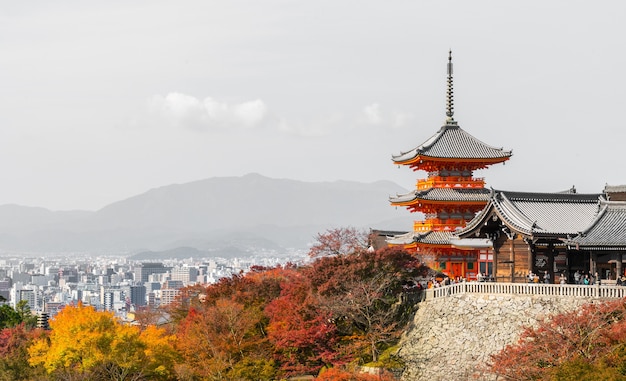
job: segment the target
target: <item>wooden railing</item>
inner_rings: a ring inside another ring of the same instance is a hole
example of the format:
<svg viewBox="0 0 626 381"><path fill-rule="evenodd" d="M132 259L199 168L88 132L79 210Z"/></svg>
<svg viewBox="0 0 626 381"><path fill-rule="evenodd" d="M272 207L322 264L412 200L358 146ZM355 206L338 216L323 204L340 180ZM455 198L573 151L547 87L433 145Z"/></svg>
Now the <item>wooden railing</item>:
<svg viewBox="0 0 626 381"><path fill-rule="evenodd" d="M413 229L417 232L423 232L435 230L436 231L451 231L458 227L464 227L466 224L466 220L462 219L448 219L444 220L435 218L422 221L414 221L414 225Z"/></svg>
<svg viewBox="0 0 626 381"><path fill-rule="evenodd" d="M515 283L487 282L463 282L456 284L434 288L427 289L425 292L425 300L430 300L465 293L494 294L535 295L562 297L586 297L591 298L614 299L626 297L626 286L606 285L597 284L593 285L545 284Z"/></svg>
<svg viewBox="0 0 626 381"><path fill-rule="evenodd" d="M416 186L418 190L428 189L435 187L464 188L484 188L485 185L484 178L478 178L459 176L434 176L424 179L418 179Z"/></svg>

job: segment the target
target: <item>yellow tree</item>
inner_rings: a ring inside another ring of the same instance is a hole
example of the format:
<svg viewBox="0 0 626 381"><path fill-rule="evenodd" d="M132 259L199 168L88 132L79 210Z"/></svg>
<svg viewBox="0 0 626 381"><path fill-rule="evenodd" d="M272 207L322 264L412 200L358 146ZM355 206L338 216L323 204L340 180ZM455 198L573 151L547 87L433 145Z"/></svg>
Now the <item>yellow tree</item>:
<svg viewBox="0 0 626 381"><path fill-rule="evenodd" d="M121 324L111 313L98 311L80 304L76 307L65 307L50 324L51 328L49 337L35 341L29 348L29 364L34 365L43 365L50 376L54 378L71 379L142 380L140 379L165 380L173 378L173 372L175 353L172 346L173 338L167 336L164 331L154 328L142 332L136 327Z"/></svg>

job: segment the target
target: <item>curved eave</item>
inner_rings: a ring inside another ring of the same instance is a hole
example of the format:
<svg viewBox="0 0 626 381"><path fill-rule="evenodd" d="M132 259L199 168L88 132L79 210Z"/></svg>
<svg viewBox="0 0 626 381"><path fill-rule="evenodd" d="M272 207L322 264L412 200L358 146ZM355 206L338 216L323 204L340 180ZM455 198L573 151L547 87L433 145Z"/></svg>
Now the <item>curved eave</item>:
<svg viewBox="0 0 626 381"><path fill-rule="evenodd" d="M454 205L454 206L458 205L463 206L463 205L476 206L484 206L487 201L482 201L478 200L474 201L460 200L434 200L418 198L408 201L402 201L394 202L392 199L390 202L392 206L401 206L405 207L418 206L418 204L425 205Z"/></svg>
<svg viewBox="0 0 626 381"><path fill-rule="evenodd" d="M467 238L474 234L491 218L495 215L499 219L515 233L528 237L532 236L533 233L530 229L524 228L523 223L510 218L507 215L501 207L500 209L496 203L491 202L486 205L484 209L477 214L466 226L466 227L456 232L455 236L462 238Z"/></svg>
<svg viewBox="0 0 626 381"><path fill-rule="evenodd" d="M602 221L602 219L608 212L609 206L607 202L605 201L601 201L602 206L595 219L592 224L583 231L581 235L586 236L600 225Z"/></svg>
<svg viewBox="0 0 626 381"><path fill-rule="evenodd" d="M454 163L456 164L461 163L490 165L504 162L510 159L511 153L507 156L491 158L454 157L436 157L419 154L411 158L400 160L392 159L395 165L401 165L418 166L424 163Z"/></svg>
<svg viewBox="0 0 626 381"><path fill-rule="evenodd" d="M482 227L485 220L484 216L492 216L489 212L491 208L491 204L488 203L483 210L479 211L474 218L467 223L465 227L455 232L453 236L463 238L476 233L474 232Z"/></svg>
<svg viewBox="0 0 626 381"><path fill-rule="evenodd" d="M572 249L583 251L626 251L626 245L620 244L614 246L610 245L579 245L568 243L568 246Z"/></svg>
<svg viewBox="0 0 626 381"><path fill-rule="evenodd" d="M492 203L497 215L509 228L519 234L522 234L526 236L531 236L533 228L532 227L534 222L529 220L506 196L501 193L503 199Z"/></svg>
<svg viewBox="0 0 626 381"><path fill-rule="evenodd" d="M466 205L483 207L489 201L491 192L484 188L469 188L446 187L442 188L431 188L423 190L417 190L404 194L398 195L389 198L390 203L395 206L415 206L416 204L433 205Z"/></svg>
<svg viewBox="0 0 626 381"><path fill-rule="evenodd" d="M423 248L427 248L446 249L452 249L452 246L448 243L425 243L417 242L416 247Z"/></svg>
<svg viewBox="0 0 626 381"><path fill-rule="evenodd" d="M453 247L464 250L479 249L493 248L493 243L490 239L476 238L465 238L461 239L455 238L451 238L450 243Z"/></svg>
<svg viewBox="0 0 626 381"><path fill-rule="evenodd" d="M392 155L392 160L399 164L408 163L416 160L425 159L439 160L444 159L451 159L456 161L464 159L484 161L487 160L489 163L498 162L505 160L512 155L512 151L507 151L487 144L476 138L464 130L455 122L448 121L433 135L422 144L408 151L400 153L399 155Z"/></svg>
<svg viewBox="0 0 626 381"><path fill-rule="evenodd" d="M387 245L401 247L404 249L411 251L415 251L416 247L416 245L413 241L413 243L396 243L386 242L389 244Z"/></svg>

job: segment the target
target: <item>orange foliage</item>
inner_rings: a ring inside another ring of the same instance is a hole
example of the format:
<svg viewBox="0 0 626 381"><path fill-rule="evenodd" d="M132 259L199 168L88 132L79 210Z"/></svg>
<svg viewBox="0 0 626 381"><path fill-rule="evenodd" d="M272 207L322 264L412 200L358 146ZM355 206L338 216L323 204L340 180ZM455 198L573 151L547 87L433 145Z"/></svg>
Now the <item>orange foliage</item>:
<svg viewBox="0 0 626 381"><path fill-rule="evenodd" d="M343 370L338 368L330 368L319 375L314 381L393 381L397 379L389 372L383 371L379 374L374 374L359 372L351 372L347 370Z"/></svg>
<svg viewBox="0 0 626 381"><path fill-rule="evenodd" d="M99 312L92 308L80 304L75 307L67 306L51 321L49 337L37 340L28 348L30 365L43 365L47 372L63 378L70 378L75 376L114 379L123 379L132 375L136 377L148 377L155 380L171 378L175 356L172 345L173 337L165 335L164 331L154 327L142 332L135 326L122 325L110 312Z"/></svg>
<svg viewBox="0 0 626 381"><path fill-rule="evenodd" d="M533 328L526 328L517 344L507 346L504 350L493 356L490 366L492 372L512 380L532 380L545 379L560 372L571 364L579 364L611 366L619 366L623 363L624 349L626 345L626 305L624 300L608 302L588 304L575 311L557 315Z"/></svg>
<svg viewBox="0 0 626 381"><path fill-rule="evenodd" d="M214 305L207 306L204 310L191 309L185 320L179 324L177 346L184 362L192 373L204 379L225 379L235 365L247 357L264 356L263 349L265 338L259 335L258 328L262 314L258 309L250 308L229 299L224 298L216 300Z"/></svg>

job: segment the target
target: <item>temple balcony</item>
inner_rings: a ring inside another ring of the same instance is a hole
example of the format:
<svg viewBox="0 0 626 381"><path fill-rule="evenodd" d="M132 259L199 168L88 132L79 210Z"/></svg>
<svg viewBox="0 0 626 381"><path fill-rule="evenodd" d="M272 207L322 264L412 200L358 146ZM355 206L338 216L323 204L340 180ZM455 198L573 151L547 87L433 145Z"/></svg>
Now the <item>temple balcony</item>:
<svg viewBox="0 0 626 381"><path fill-rule="evenodd" d="M414 231L417 232L440 231L453 231L457 228L466 226L466 220L462 219L447 219L443 220L439 219L430 219L423 221L414 221Z"/></svg>
<svg viewBox="0 0 626 381"><path fill-rule="evenodd" d="M434 188L484 188L485 186L484 178L477 178L457 176L432 176L425 179L418 179L416 187L419 190Z"/></svg>

